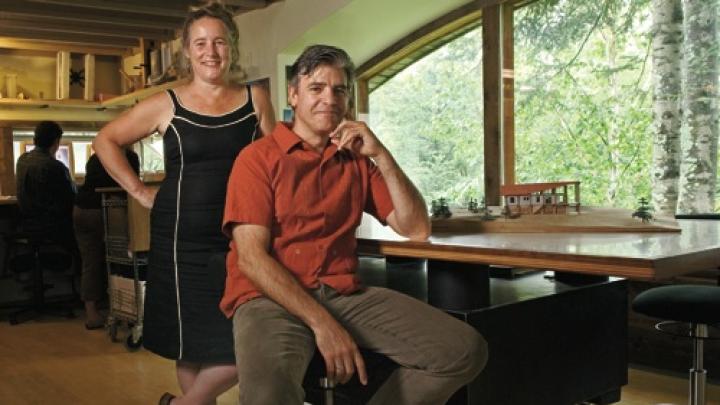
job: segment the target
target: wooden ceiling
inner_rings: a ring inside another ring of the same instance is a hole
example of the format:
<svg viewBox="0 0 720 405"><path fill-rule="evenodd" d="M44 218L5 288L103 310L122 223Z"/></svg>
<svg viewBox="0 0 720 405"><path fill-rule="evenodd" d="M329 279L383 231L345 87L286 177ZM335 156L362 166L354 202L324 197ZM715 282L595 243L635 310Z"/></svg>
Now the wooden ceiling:
<svg viewBox="0 0 720 405"><path fill-rule="evenodd" d="M159 40L171 39L175 37L175 30L180 28L189 7L203 2L196 0L0 0L0 38L8 42L14 40L71 44L75 46L83 46L105 48L127 48L139 46L139 38ZM224 0L223 3L231 9L236 15L265 7L278 0Z"/></svg>

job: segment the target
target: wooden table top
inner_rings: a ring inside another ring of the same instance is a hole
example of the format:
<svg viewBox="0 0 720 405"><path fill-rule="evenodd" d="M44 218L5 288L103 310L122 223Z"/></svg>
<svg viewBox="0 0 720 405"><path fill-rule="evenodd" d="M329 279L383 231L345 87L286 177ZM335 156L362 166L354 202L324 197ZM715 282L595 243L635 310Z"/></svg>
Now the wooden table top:
<svg viewBox="0 0 720 405"><path fill-rule="evenodd" d="M679 220L682 233L553 233L433 234L429 241L421 242L409 241L396 234L388 227L384 227L375 221L367 221L367 215L358 231L358 254L412 257L463 262L568 271L589 274L614 276L645 280L667 278L695 271L720 268L720 221L706 220Z"/></svg>
<svg viewBox="0 0 720 405"><path fill-rule="evenodd" d="M16 196L0 196L0 205L15 205L17 204L17 200Z"/></svg>

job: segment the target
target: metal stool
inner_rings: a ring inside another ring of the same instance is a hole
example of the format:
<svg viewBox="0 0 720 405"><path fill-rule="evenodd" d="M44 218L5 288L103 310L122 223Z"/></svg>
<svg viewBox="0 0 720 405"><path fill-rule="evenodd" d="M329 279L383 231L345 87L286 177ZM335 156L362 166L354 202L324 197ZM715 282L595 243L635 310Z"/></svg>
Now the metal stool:
<svg viewBox="0 0 720 405"><path fill-rule="evenodd" d="M384 355L361 348L360 352L364 359L368 376L368 386L362 386L355 375L347 384L337 385L333 381L325 376L326 369L324 360L317 349L307 369L303 383L303 387L306 393L306 401L316 405L332 405L336 403L344 405L361 405L367 403L373 395L398 366L397 364Z"/></svg>
<svg viewBox="0 0 720 405"><path fill-rule="evenodd" d="M331 379L327 377L322 377L319 381L319 385L324 394L323 399L323 405L334 405L334 394L335 382Z"/></svg>
<svg viewBox="0 0 720 405"><path fill-rule="evenodd" d="M11 240L16 259L21 256L20 252L24 251L23 255L27 257L26 269L30 274L29 284L27 288L32 292L30 302L9 315L9 322L12 326L32 318L20 320L20 316L31 311L38 316L46 314L64 316L70 318L74 317L73 308L77 295L73 280L73 259L72 254L60 246L50 241L27 237L23 234L18 234ZM72 293L68 299L60 302L47 303L45 295L45 291L53 286L45 282L44 271L49 268L70 272L69 281ZM67 261L67 265L63 265L63 260Z"/></svg>
<svg viewBox="0 0 720 405"><path fill-rule="evenodd" d="M703 352L704 340L709 338L708 327L720 323L720 287L714 286L692 285L670 285L650 289L638 295L632 303L633 311L652 317L669 320L657 323L655 328L663 332L691 338L693 342L693 362L692 367L689 371L689 405L706 405L705 395L706 379L707 372L703 365ZM670 326L678 326L684 323L689 323L689 329L685 329L683 334L670 331Z"/></svg>

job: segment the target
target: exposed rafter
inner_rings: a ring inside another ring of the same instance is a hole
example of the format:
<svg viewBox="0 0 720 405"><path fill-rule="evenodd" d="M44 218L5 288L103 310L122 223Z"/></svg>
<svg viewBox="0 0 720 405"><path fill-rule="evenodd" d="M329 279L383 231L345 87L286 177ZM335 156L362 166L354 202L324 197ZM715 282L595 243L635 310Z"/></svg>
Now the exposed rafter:
<svg viewBox="0 0 720 405"><path fill-rule="evenodd" d="M159 40L166 40L175 36L175 31L180 28L189 8L203 2L196 0L1 0L0 5L0 36L22 40L61 42L93 47L128 48L138 46L139 38ZM279 0L225 0L224 3L236 14L263 8Z"/></svg>

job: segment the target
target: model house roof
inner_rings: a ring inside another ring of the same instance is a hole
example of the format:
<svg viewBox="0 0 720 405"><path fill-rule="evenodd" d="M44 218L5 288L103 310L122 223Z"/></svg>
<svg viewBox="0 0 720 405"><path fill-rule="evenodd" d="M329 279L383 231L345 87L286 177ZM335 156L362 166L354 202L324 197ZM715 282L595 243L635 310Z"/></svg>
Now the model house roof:
<svg viewBox="0 0 720 405"><path fill-rule="evenodd" d="M532 183L508 185L504 185L500 187L500 194L504 196L513 196L526 195L539 192L547 191L569 185L579 185L580 181L559 181L561 182L543 183Z"/></svg>

